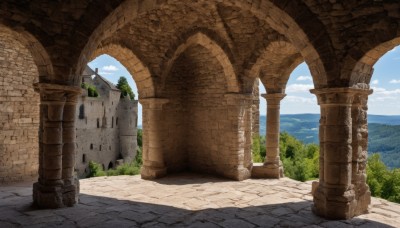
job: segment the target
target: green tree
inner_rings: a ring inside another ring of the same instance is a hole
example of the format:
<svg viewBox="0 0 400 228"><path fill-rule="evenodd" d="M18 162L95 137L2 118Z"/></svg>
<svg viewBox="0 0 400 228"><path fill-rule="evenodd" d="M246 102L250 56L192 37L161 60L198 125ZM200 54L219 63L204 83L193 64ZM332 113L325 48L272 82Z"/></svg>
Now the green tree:
<svg viewBox="0 0 400 228"><path fill-rule="evenodd" d="M128 83L126 78L122 76L118 79L117 87L121 92L121 98L129 95L130 99L133 100L135 99L135 95L132 90Z"/></svg>
<svg viewBox="0 0 400 228"><path fill-rule="evenodd" d="M371 194L377 197L381 197L390 201L400 203L400 169L389 170L387 166L382 162L380 154L376 153L371 155L368 159L367 170L367 182L370 188Z"/></svg>

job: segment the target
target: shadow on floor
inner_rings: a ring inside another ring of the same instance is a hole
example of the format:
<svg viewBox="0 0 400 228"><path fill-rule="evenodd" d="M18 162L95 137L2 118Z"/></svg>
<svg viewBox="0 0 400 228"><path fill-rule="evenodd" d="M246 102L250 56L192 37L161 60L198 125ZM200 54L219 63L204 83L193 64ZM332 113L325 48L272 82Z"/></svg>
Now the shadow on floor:
<svg viewBox="0 0 400 228"><path fill-rule="evenodd" d="M120 200L113 198L82 194L80 196L80 203L74 207L54 210L38 210L31 206L32 198L30 189L25 188L17 194L8 194L0 190L0 227L111 227L115 228L132 227L236 227L244 228L249 227L392 227L383 223L366 219L356 218L344 221L329 221L316 216L311 211L312 201L306 201L239 208L235 207L209 208L198 210L191 210L184 208L163 205L159 204L125 200ZM168 185L202 183L206 180L198 180L178 175L173 178L164 178L156 182ZM224 182L228 181L207 176L208 181Z"/></svg>

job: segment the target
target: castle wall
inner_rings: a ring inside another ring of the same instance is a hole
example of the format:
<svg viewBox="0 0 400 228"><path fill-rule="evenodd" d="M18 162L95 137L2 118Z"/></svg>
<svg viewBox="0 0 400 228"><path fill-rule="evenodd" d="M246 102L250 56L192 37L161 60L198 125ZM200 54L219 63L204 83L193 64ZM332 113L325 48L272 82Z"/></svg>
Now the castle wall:
<svg viewBox="0 0 400 228"><path fill-rule="evenodd" d="M38 70L29 51L23 45L17 41L10 31L4 29L0 29L0 184L10 182L15 182L35 178L38 173L38 138L39 116L39 105L40 99L38 93L34 92L33 83L38 80Z"/></svg>
<svg viewBox="0 0 400 228"><path fill-rule="evenodd" d="M86 177L89 172L88 164L91 160L102 165L104 169L115 168L116 160L124 158L120 151L134 151L131 155L132 159L136 154L137 142L136 138L137 132L137 124L125 116L123 110L127 109L132 112L135 120L137 119L137 101L129 101L128 103L122 99L120 101L120 91L110 90L104 85L97 81L94 85L98 86L100 97L95 98L84 95L79 99L76 114L79 117L76 119L77 139L76 169L79 177ZM125 131L125 134L120 134L121 129ZM130 130L127 136L125 128Z"/></svg>

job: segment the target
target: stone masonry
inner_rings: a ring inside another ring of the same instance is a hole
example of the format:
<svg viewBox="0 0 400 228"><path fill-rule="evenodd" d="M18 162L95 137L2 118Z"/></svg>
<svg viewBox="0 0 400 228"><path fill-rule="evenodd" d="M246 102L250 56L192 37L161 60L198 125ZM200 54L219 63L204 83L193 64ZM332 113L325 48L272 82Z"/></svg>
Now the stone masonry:
<svg viewBox="0 0 400 228"><path fill-rule="evenodd" d="M38 73L37 68L29 51L19 42L11 30L4 28L0 28L0 130L0 184L11 182L19 182L23 180L36 178L38 174L38 139L39 117L39 94L35 93L32 84L38 81Z"/></svg>
<svg viewBox="0 0 400 228"><path fill-rule="evenodd" d="M2 42L0 56L2 69L1 100L27 101L25 95L3 84L26 78L35 82L29 74L34 67L18 71L33 61L38 73L37 89L40 93L40 115L39 138L31 137L39 146L39 178L33 189L34 202L41 208L55 208L74 205L77 201L80 184L73 177L77 141L75 117L83 72L88 61L101 54L109 54L123 63L132 75L138 87L139 99L143 106L143 158L142 179L153 179L185 170L215 174L236 180L248 179L258 170L257 177L280 178L282 170L276 143L279 139L279 98L284 96L288 77L298 64L305 61L309 66L321 111L320 130L320 181L315 184L313 213L331 219L348 219L366 212L370 203L370 197L365 170L368 130L366 119L370 80L375 62L391 49L400 44L400 5L399 1L379 0L344 1L340 0L202 0L194 1L166 0L60 1L35 0L22 3L11 0L3 0L0 4L0 36L11 48L10 53L23 52L23 46L30 54L30 58L7 59ZM267 144L267 158L264 164L254 165L251 160L251 136L257 126L253 113L257 103L254 87L258 78L266 89L269 114ZM35 158L34 152L17 155L14 151L22 148L13 147L13 152L6 152L7 160L1 159L0 174L16 180L32 175L17 159ZM11 143L21 132L8 124L14 116L1 110L1 117L10 129L1 128L1 139ZM37 120L37 113L21 109L21 121ZM18 172L8 173L12 167L26 170L18 177ZM9 160L11 155L22 157ZM11 33L16 39L6 38Z"/></svg>

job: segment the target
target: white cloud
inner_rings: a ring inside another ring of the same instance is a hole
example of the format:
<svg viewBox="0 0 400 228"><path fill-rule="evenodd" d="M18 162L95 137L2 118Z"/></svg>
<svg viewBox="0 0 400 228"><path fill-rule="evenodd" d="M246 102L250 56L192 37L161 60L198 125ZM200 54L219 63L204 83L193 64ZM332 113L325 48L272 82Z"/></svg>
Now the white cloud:
<svg viewBox="0 0 400 228"><path fill-rule="evenodd" d="M400 80L392 79L394 80L392 80L388 83L395 84L399 84L400 82Z"/></svg>
<svg viewBox="0 0 400 228"><path fill-rule="evenodd" d="M102 70L107 71L118 71L119 70L116 66L112 65L110 65L102 67Z"/></svg>
<svg viewBox="0 0 400 228"><path fill-rule="evenodd" d="M295 80L300 81L312 81L312 77L310 76L300 76Z"/></svg>
<svg viewBox="0 0 400 228"><path fill-rule="evenodd" d="M394 47L393 49L388 52L395 52L397 49L397 47Z"/></svg>
<svg viewBox="0 0 400 228"><path fill-rule="evenodd" d="M112 75L115 73L109 72L101 71L97 74L102 75L104 76L105 75Z"/></svg>
<svg viewBox="0 0 400 228"><path fill-rule="evenodd" d="M370 99L368 99L372 102L368 105L379 105L374 103L389 101L392 100L400 100L400 89L390 90L388 90L384 88L376 87L372 87L372 88L374 92L370 97Z"/></svg>
<svg viewBox="0 0 400 228"><path fill-rule="evenodd" d="M312 84L292 84L287 86L286 91L288 93L292 93L305 92L309 92L309 90L314 88L314 85Z"/></svg>
<svg viewBox="0 0 400 228"><path fill-rule="evenodd" d="M298 96L286 96L285 99L285 101L292 103L296 103L297 104L301 103L306 104L317 104L317 101L315 97L311 98L302 97Z"/></svg>
<svg viewBox="0 0 400 228"><path fill-rule="evenodd" d="M375 85L379 84L379 80L373 80L371 83L371 85Z"/></svg>

